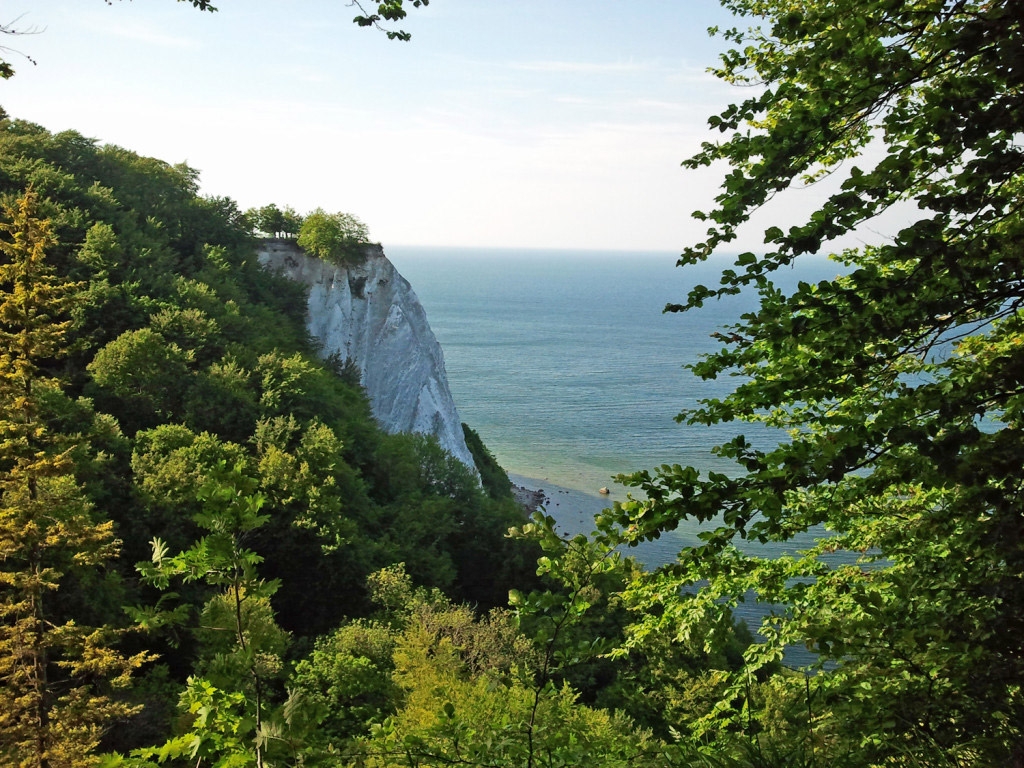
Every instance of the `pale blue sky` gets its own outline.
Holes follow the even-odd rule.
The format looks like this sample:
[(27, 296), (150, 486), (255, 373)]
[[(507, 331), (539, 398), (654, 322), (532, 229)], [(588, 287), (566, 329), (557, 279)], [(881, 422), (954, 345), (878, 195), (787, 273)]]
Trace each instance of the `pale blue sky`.
[(375, 239), (392, 244), (640, 249), (678, 252), (701, 235), (706, 226), (689, 218), (690, 211), (710, 205), (720, 171), (688, 172), (679, 166), (708, 137), (705, 118), (746, 94), (719, 83), (707, 73), (723, 43), (706, 34), (708, 25), (732, 23), (715, 0), (432, 0), (430, 8), (413, 11), (403, 27), (414, 34), (411, 43), (390, 42), (381, 34), (355, 27), (346, 0), (220, 0), (215, 15), (169, 0), (106, 3), (102, 0), (0, 0), (1, 19), (39, 28), (40, 34), (7, 41), (39, 62), (36, 67), (12, 55), (19, 74), (0, 85), (0, 103), (14, 116), (35, 121), (54, 131), (69, 129), (172, 162), (184, 161), (200, 170), (203, 193), (234, 197), (243, 208), (272, 201), (304, 211), (316, 206), (352, 212), (367, 222)]

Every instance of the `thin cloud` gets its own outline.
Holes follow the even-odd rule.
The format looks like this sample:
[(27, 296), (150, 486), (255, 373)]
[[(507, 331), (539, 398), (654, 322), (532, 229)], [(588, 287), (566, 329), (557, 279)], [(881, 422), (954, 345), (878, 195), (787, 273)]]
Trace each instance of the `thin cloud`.
[(511, 64), (511, 68), (520, 71), (552, 73), (600, 74), (634, 73), (649, 70), (650, 66), (644, 63), (632, 62), (589, 62), (549, 60), (545, 61), (521, 62)]
[(103, 27), (102, 31), (106, 34), (141, 43), (167, 48), (194, 48), (198, 47), (195, 41), (186, 37), (170, 35), (159, 31), (150, 25), (126, 22), (116, 22)]
[(632, 107), (657, 110), (673, 113), (692, 114), (693, 106), (691, 102), (663, 100), (655, 99), (647, 99), (641, 98), (632, 102)]

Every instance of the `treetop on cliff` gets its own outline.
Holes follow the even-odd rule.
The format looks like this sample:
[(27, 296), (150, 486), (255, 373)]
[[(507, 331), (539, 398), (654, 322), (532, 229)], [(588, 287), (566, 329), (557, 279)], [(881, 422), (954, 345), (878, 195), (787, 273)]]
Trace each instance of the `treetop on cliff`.
[(298, 245), (309, 253), (331, 263), (342, 265), (361, 263), (367, 254), (365, 246), (370, 243), (368, 227), (354, 215), (342, 212), (328, 213), (321, 208), (317, 208), (308, 214), (302, 221), (297, 240)]

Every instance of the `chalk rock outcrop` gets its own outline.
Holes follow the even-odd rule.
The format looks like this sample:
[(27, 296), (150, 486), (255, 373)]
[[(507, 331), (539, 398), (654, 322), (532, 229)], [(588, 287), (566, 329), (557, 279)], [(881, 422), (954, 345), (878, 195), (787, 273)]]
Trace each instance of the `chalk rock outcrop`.
[(386, 431), (427, 433), (436, 436), (441, 446), (472, 469), (476, 469), (464, 437), (461, 422), (448, 386), (442, 351), (429, 325), (426, 314), (410, 284), (400, 275), (379, 246), (368, 246), (368, 257), (361, 266), (339, 267), (308, 255), (291, 240), (265, 240), (259, 247), (260, 264), (309, 286), (307, 324), (310, 333), (322, 343), (322, 355), (336, 354), (357, 364), (375, 417)]

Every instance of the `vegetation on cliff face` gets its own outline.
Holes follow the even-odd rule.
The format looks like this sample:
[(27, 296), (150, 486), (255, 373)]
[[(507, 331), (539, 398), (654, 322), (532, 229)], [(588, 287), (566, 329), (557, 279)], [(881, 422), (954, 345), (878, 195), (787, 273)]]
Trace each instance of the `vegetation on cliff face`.
[(498, 499), (512, 497), (512, 485), (508, 475), (485, 445), (477, 432), (464, 422), (462, 427), (467, 446), (471, 453), (481, 478), (481, 483), (489, 495)]

